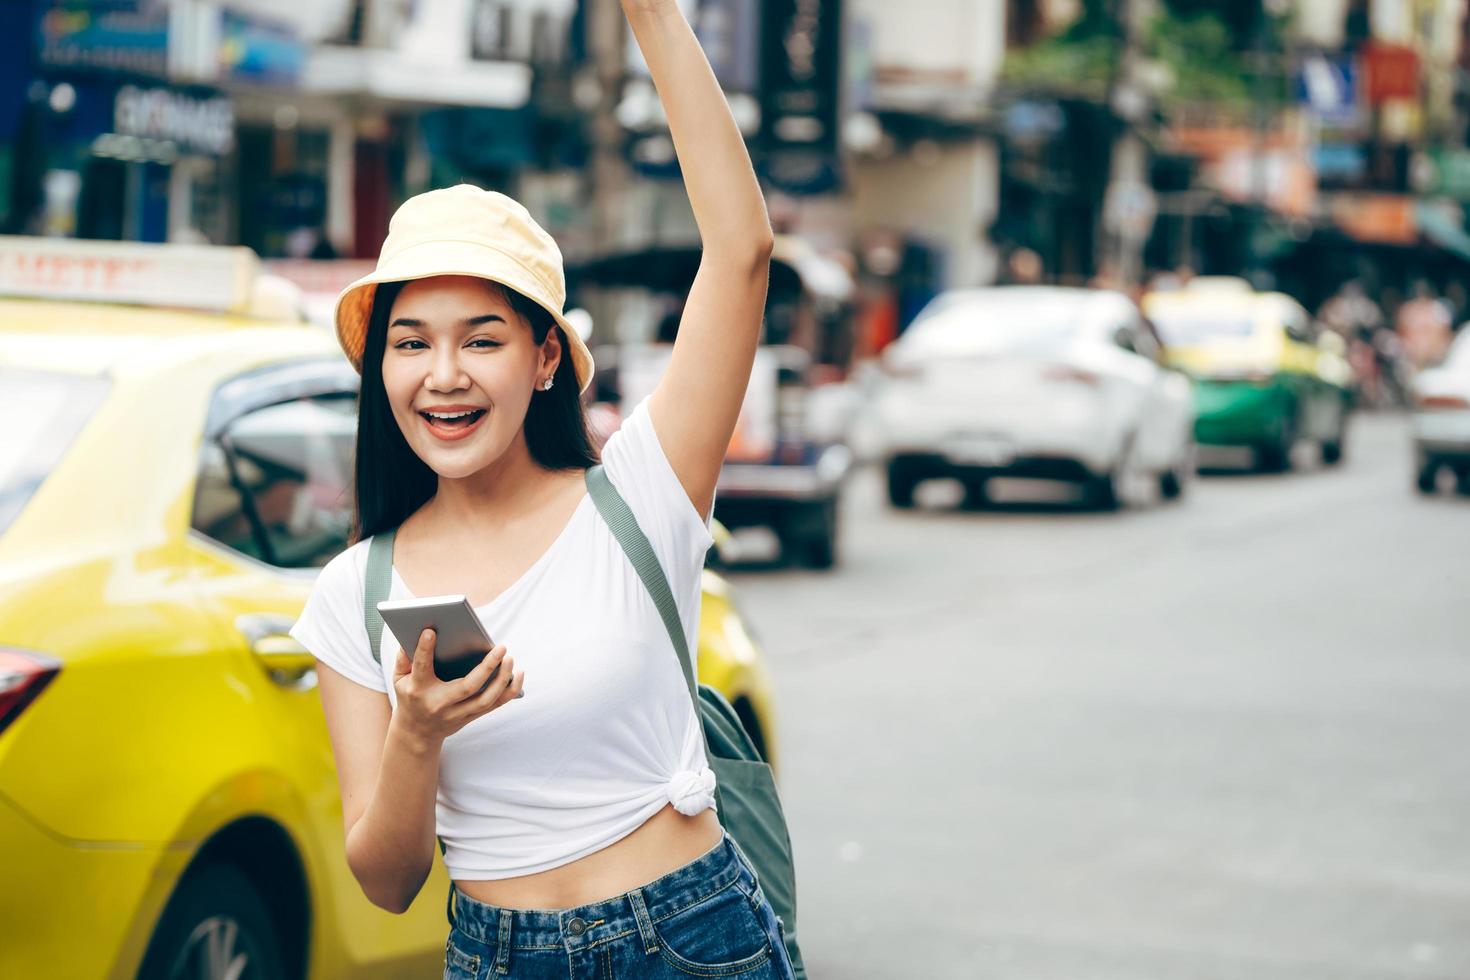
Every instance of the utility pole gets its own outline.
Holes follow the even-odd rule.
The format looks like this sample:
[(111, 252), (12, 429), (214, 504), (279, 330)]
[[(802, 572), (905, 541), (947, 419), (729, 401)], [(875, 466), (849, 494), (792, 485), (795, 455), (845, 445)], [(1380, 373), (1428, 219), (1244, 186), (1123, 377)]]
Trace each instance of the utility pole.
[(623, 239), (623, 204), (628, 181), (628, 168), (623, 153), (624, 133), (615, 113), (622, 96), (626, 65), (626, 23), (620, 4), (612, 0), (590, 0), (586, 5), (588, 40), (597, 86), (598, 97), (592, 122), (593, 151), (591, 171), (590, 204), (592, 215), (592, 248), (602, 250), (617, 246)]
[(1143, 251), (1153, 226), (1157, 205), (1150, 178), (1147, 150), (1136, 129), (1146, 119), (1149, 97), (1138, 79), (1137, 65), (1141, 51), (1141, 31), (1145, 0), (1118, 0), (1117, 13), (1122, 34), (1118, 63), (1109, 95), (1109, 106), (1122, 127), (1114, 139), (1111, 151), (1110, 176), (1103, 207), (1103, 222), (1109, 247), (1103, 253), (1111, 256), (1122, 286), (1130, 287), (1140, 283), (1143, 273)]

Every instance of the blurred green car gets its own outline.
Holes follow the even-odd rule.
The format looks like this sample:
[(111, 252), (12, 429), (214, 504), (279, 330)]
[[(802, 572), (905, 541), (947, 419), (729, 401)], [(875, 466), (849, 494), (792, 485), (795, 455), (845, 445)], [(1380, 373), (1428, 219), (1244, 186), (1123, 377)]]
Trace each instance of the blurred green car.
[(1324, 464), (1337, 464), (1343, 457), (1351, 400), (1351, 372), (1340, 336), (1320, 329), (1299, 303), (1284, 294), (1254, 292), (1244, 280), (1201, 277), (1182, 290), (1149, 293), (1142, 306), (1164, 340), (1169, 363), (1193, 377), (1196, 403), (1195, 439), (1200, 445), (1250, 447), (1261, 470), (1278, 472), (1291, 468), (1293, 447), (1302, 440), (1317, 443)]

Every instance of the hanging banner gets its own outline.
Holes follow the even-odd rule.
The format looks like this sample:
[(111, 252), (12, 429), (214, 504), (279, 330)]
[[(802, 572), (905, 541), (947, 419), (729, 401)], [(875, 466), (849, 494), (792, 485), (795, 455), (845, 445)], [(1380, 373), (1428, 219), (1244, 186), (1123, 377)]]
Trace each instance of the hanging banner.
[(1417, 100), (1419, 92), (1419, 58), (1413, 48), (1373, 41), (1365, 47), (1363, 55), (1364, 85), (1366, 101), (1372, 105), (1380, 105), (1393, 100)]
[(834, 191), (840, 184), (838, 157), (839, 137), (842, 19), (841, 0), (764, 0), (761, 29), (760, 140), (763, 170), (773, 185), (792, 194), (813, 194)]

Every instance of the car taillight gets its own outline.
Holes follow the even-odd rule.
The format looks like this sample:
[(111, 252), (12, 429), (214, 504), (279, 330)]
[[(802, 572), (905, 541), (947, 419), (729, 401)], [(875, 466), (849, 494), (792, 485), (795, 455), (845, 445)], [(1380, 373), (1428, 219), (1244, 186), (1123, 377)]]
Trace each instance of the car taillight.
[(779, 388), (777, 397), (778, 429), (781, 440), (788, 442), (799, 442), (806, 438), (807, 406), (807, 389), (798, 385), (787, 385)]
[(4, 731), (56, 676), (61, 668), (61, 663), (51, 658), (26, 651), (0, 648), (0, 732)]
[(1461, 410), (1470, 408), (1470, 400), (1460, 396), (1450, 395), (1428, 395), (1419, 397), (1417, 404), (1421, 409), (1436, 410), (1448, 409), (1453, 410)]
[(1094, 372), (1068, 365), (1052, 365), (1043, 370), (1043, 377), (1048, 380), (1075, 383), (1087, 385), (1095, 385), (1101, 382), (1100, 376)]
[(879, 360), (880, 369), (884, 375), (894, 379), (909, 380), (918, 380), (922, 375), (922, 362), (915, 360), (911, 361), (892, 354), (885, 353)]

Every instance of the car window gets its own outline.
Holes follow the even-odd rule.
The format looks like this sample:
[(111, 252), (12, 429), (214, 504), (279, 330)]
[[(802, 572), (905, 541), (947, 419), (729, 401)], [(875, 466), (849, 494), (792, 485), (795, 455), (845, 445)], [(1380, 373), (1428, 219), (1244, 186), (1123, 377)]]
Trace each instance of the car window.
[(1301, 308), (1293, 307), (1288, 309), (1284, 317), (1284, 326), (1289, 337), (1295, 340), (1305, 343), (1314, 343), (1316, 339), (1316, 330), (1315, 325), (1309, 316)]
[(1136, 318), (1128, 324), (1126, 329), (1131, 337), (1133, 350), (1140, 355), (1151, 360), (1157, 360), (1159, 356), (1159, 348), (1149, 328), (1142, 319)]
[(352, 518), (351, 478), (356, 420), (356, 398), (348, 394), (288, 400), (256, 410), (238, 418), (202, 450), (194, 504), (193, 527), (218, 543), (281, 568), (319, 568), (346, 547)]
[(1060, 309), (1054, 305), (1049, 308), (1016, 309), (1014, 303), (1004, 307), (990, 307), (982, 302), (951, 303), (915, 322), (900, 340), (911, 353), (929, 356), (960, 356), (1005, 353), (1019, 353), (1052, 349), (1064, 345), (1077, 335), (1084, 321), (1076, 308)]
[(1246, 339), (1254, 335), (1257, 326), (1248, 312), (1167, 310), (1160, 313), (1153, 313), (1152, 320), (1166, 344), (1177, 347), (1207, 344), (1222, 340)]
[(111, 384), (103, 376), (70, 374), (0, 366), (0, 423), (6, 435), (0, 441), (0, 534), (10, 526), (62, 458), (84, 425), (95, 415)]
[(1114, 345), (1124, 350), (1134, 353), (1140, 353), (1134, 331), (1126, 324), (1119, 323), (1114, 325), (1109, 335)]

